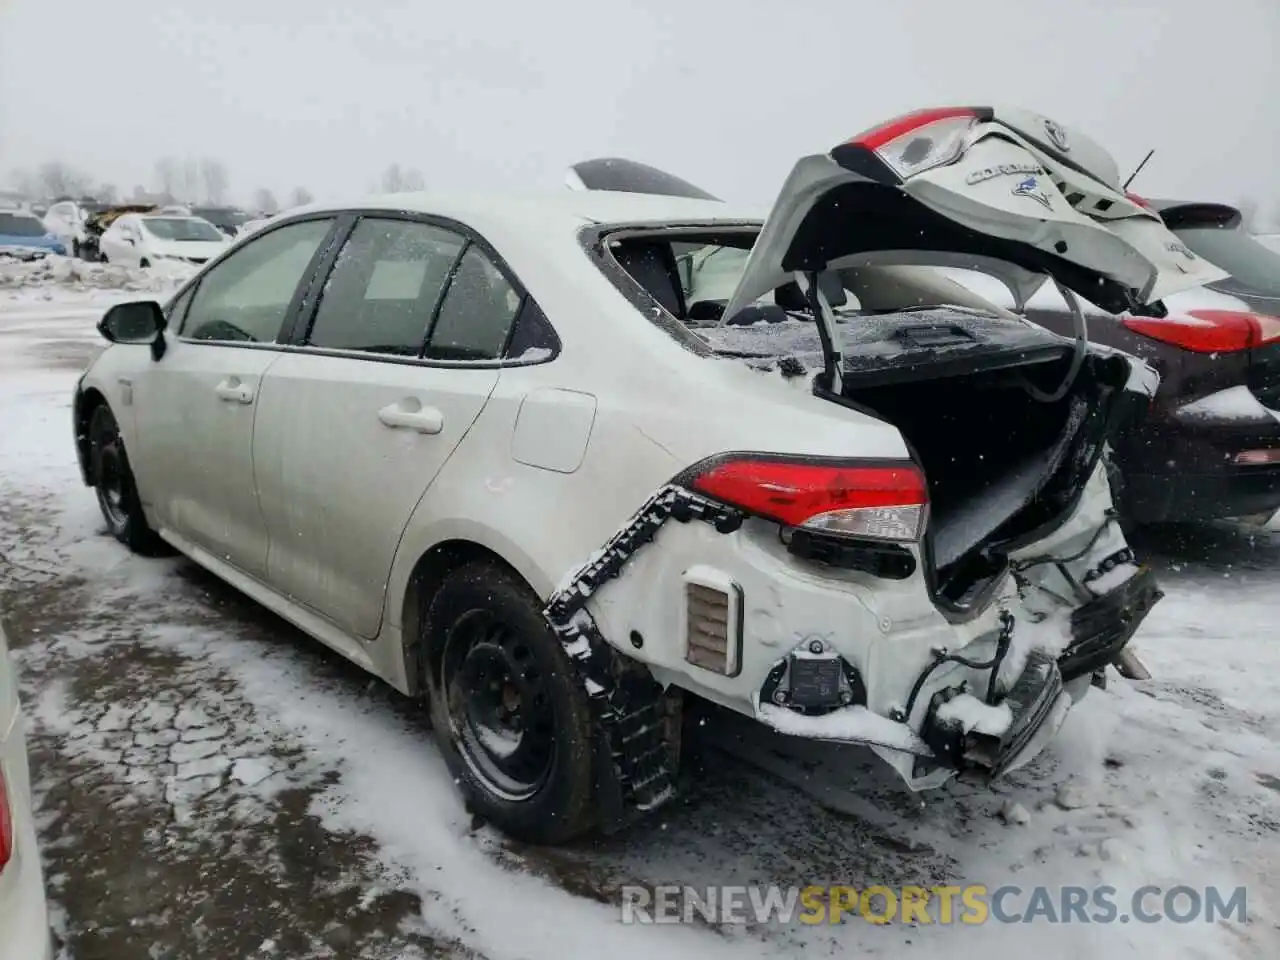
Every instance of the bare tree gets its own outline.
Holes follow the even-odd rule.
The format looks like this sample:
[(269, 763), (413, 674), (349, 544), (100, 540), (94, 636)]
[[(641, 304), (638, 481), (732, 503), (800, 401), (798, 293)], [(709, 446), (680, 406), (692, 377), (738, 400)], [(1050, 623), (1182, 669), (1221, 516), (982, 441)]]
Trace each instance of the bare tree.
[(114, 184), (106, 183), (101, 183), (94, 192), (95, 196), (102, 202), (110, 204), (116, 204), (118, 197), (118, 192), (117, 188)]
[(291, 206), (302, 206), (312, 203), (315, 199), (313, 194), (305, 187), (299, 186), (294, 188), (291, 195), (290, 202)]
[(279, 204), (273, 192), (268, 188), (263, 187), (258, 189), (255, 193), (255, 204), (258, 210), (263, 214), (272, 215), (279, 211)]
[(33, 200), (40, 198), (41, 192), (41, 185), (39, 177), (31, 171), (26, 169), (19, 169), (11, 172), (9, 182), (12, 186), (24, 199)]
[(182, 168), (182, 203), (189, 204), (197, 202), (200, 190), (200, 162), (193, 158), (187, 158), (184, 162)]
[(381, 188), (383, 192), (392, 193), (422, 190), (424, 186), (424, 179), (422, 173), (414, 168), (404, 168), (398, 163), (392, 163), (383, 172), (381, 178)]
[(88, 182), (86, 177), (66, 164), (58, 161), (50, 161), (41, 165), (38, 174), (38, 181), (43, 192), (51, 198), (62, 196), (81, 196), (87, 192)]
[(171, 157), (163, 157), (155, 163), (155, 182), (156, 188), (165, 202), (173, 202), (175, 198), (175, 191), (178, 187), (179, 173), (177, 161)]
[(401, 192), (405, 189), (403, 172), (399, 163), (391, 163), (383, 172), (381, 178), (381, 188), (384, 192), (391, 193)]
[(226, 165), (220, 160), (212, 158), (207, 158), (202, 161), (201, 172), (204, 183), (205, 198), (212, 205), (219, 206), (225, 202), (229, 186), (229, 177)]

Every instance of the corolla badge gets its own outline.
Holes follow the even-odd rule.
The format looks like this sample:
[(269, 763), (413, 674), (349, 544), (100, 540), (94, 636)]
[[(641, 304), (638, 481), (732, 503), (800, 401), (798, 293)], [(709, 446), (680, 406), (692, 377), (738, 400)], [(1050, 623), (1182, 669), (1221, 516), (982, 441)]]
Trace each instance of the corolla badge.
[(1059, 150), (1063, 152), (1068, 152), (1070, 148), (1068, 139), (1066, 133), (1061, 126), (1051, 119), (1045, 118), (1043, 124), (1046, 135), (1054, 146)]
[(1013, 195), (1024, 197), (1034, 200), (1042, 205), (1048, 210), (1052, 210), (1052, 201), (1050, 195), (1041, 186), (1037, 176), (1027, 176), (1016, 184), (1011, 191)]

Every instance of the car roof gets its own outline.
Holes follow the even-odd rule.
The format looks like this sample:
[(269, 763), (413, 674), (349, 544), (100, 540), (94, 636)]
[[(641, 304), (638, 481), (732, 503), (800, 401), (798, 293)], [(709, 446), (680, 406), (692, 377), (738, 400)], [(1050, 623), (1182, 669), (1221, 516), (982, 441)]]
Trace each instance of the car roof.
[(484, 233), (486, 224), (519, 220), (558, 220), (579, 225), (590, 223), (750, 222), (759, 224), (764, 218), (764, 211), (716, 201), (604, 191), (577, 191), (566, 189), (557, 193), (504, 195), (484, 194), (405, 193), (368, 196), (345, 203), (315, 204), (289, 211), (290, 215), (306, 212), (338, 211), (348, 209), (380, 209), (426, 213), (455, 219)]

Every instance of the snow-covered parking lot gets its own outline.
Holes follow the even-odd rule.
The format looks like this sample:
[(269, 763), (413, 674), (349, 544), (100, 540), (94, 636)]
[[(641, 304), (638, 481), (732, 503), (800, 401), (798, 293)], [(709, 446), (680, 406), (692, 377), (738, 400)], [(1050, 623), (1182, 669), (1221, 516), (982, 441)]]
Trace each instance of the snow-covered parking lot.
[[(884, 765), (851, 748), (789, 745), (724, 716), (708, 717), (694, 777), (679, 802), (650, 823), (619, 836), (553, 852), (516, 847), (467, 817), (431, 739), (424, 712), (182, 559), (141, 560), (105, 534), (94, 498), (78, 479), (70, 425), (71, 388), (100, 345), (93, 327), (107, 304), (171, 286), (174, 278), (55, 264), (40, 271), (0, 267), (0, 614), (14, 648), (35, 728), (31, 743), (48, 880), (64, 947), (74, 958), (404, 957), (577, 958), (860, 956), (963, 957), (1034, 951), (1036, 957), (1280, 957), (1280, 683), (1280, 533), (1229, 527), (1146, 535), (1137, 546), (1160, 572), (1166, 594), (1134, 642), (1155, 678), (1092, 692), (1048, 753), (991, 791), (963, 784), (912, 796)], [(850, 915), (839, 925), (623, 925), (619, 902), (626, 883), (829, 885), (1113, 886), (1123, 894), (1143, 886), (1247, 889), (1248, 922), (871, 924)]]

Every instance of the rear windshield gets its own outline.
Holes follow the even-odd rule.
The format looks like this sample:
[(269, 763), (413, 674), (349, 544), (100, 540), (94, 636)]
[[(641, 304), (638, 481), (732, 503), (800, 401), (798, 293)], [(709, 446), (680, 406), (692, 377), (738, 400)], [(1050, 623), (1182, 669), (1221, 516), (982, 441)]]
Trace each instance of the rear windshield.
[(0, 235), (9, 236), (40, 237), (46, 233), (41, 221), (34, 216), (17, 213), (8, 213), (0, 212)]
[(1264, 246), (1241, 229), (1206, 225), (1174, 229), (1177, 236), (1198, 255), (1230, 273), (1237, 283), (1260, 296), (1280, 298), (1280, 255)]
[(201, 219), (174, 217), (146, 217), (142, 222), (149, 233), (161, 239), (176, 241), (220, 241), (223, 235), (211, 224)]

